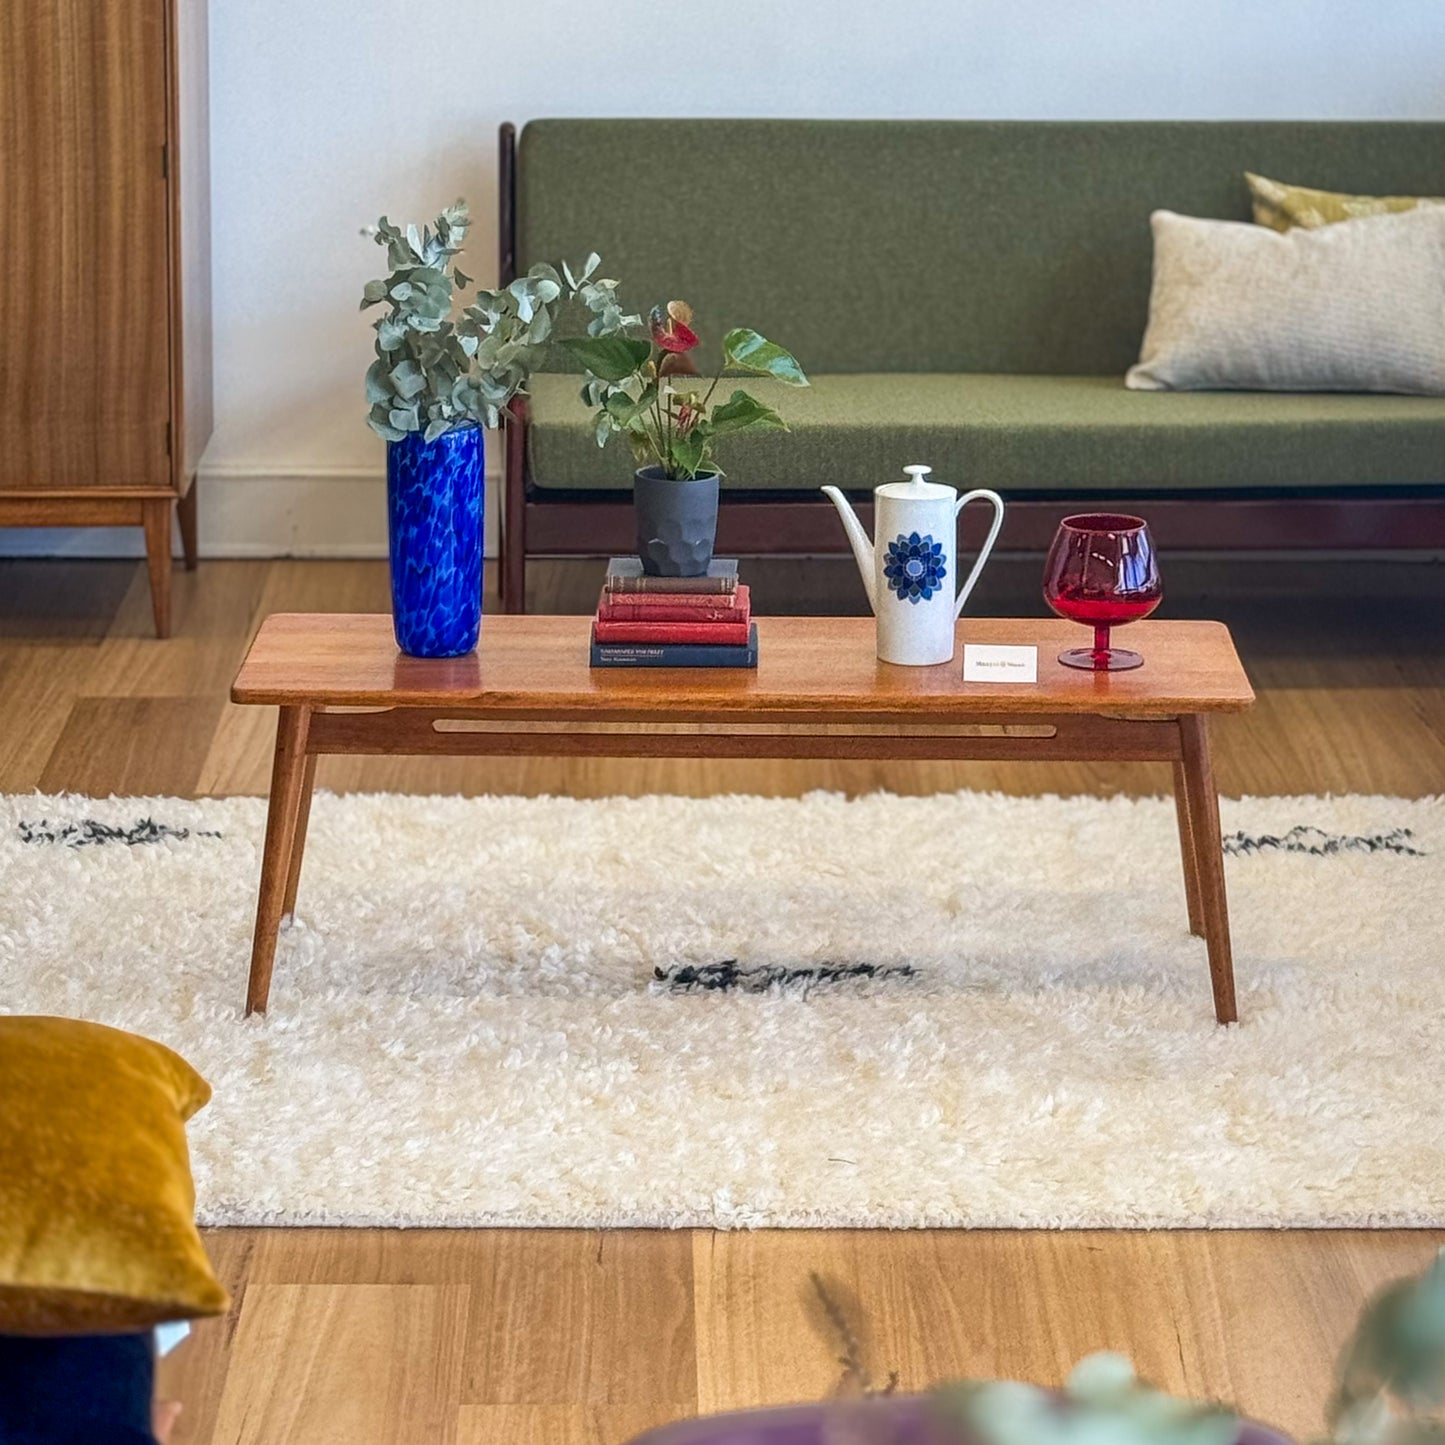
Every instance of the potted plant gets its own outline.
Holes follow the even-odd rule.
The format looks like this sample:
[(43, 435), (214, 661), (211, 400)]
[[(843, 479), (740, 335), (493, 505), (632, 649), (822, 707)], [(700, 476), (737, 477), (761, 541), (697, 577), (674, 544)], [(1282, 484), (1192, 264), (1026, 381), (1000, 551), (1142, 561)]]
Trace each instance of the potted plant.
[(751, 431), (788, 429), (778, 412), (739, 389), (715, 405), (713, 396), (728, 370), (770, 377), (788, 386), (807, 386), (807, 379), (794, 356), (755, 331), (737, 327), (723, 336), (721, 364), (705, 392), (692, 354), (699, 345), (690, 305), (677, 299), (651, 310), (647, 337), (630, 334), (638, 318), (611, 318), (591, 324), (588, 336), (562, 339), (561, 344), (586, 370), (582, 399), (595, 410), (595, 437), (600, 447), (614, 434), (626, 435), (638, 466), (633, 483), (639, 554), (644, 570), (657, 576), (704, 576), (712, 557), (716, 537), (719, 473), (714, 461), (714, 447), (725, 438)]
[(622, 328), (630, 321), (617, 307), (614, 281), (592, 279), (600, 260), (594, 253), (577, 272), (540, 263), (501, 291), (479, 291), (474, 302), (453, 318), (454, 291), (472, 283), (454, 264), (471, 221), (465, 203), (458, 200), (427, 227), (392, 225), (384, 215), (371, 232), (387, 252), (388, 276), (367, 282), (360, 306), (387, 308), (375, 322), (375, 359), (365, 375), (369, 426), (386, 441), (389, 544), (394, 628), (399, 648), (421, 658), (463, 655), (476, 646), (481, 614), (483, 427), (496, 427), (544, 354), (553, 330), (555, 304), (566, 295), (579, 298), (602, 326)]

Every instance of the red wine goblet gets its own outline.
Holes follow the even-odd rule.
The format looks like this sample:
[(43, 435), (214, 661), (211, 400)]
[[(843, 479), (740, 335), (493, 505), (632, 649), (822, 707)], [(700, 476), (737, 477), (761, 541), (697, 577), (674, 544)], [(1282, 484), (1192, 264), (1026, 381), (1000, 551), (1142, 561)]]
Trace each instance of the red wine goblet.
[(1148, 616), (1162, 600), (1162, 588), (1150, 532), (1142, 518), (1123, 514), (1098, 513), (1071, 516), (1062, 520), (1045, 564), (1043, 595), (1049, 607), (1060, 617), (1094, 627), (1094, 646), (1068, 649), (1057, 660), (1066, 666), (1093, 671), (1127, 670), (1141, 666), (1144, 658), (1137, 652), (1111, 646), (1110, 628)]

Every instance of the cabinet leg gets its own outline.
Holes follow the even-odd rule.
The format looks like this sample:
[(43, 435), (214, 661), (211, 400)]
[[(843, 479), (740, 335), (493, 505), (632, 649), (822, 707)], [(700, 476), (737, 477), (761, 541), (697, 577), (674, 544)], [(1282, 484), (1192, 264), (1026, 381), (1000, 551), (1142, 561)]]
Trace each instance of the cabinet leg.
[(1209, 748), (1207, 721), (1203, 716), (1191, 715), (1179, 718), (1184, 754), (1182, 762), (1190, 830), (1193, 840), (1200, 901), (1209, 960), (1216, 1016), (1221, 1025), (1238, 1021), (1223, 864), (1222, 841), (1217, 794)]
[(183, 553), (186, 570), (194, 571), (198, 564), (198, 479), (192, 478), (190, 486), (177, 503), (177, 513)]
[(308, 775), (307, 755), (310, 709), (300, 706), (281, 707), (278, 719), (271, 787), (245, 1011), (246, 1015), (266, 1011), (280, 923), (291, 874), (293, 846), (298, 855), (295, 865), (299, 871), (299, 842), (297, 838), (303, 784)]
[(1173, 765), (1174, 781), (1174, 792), (1189, 928), (1194, 936), (1203, 937), (1205, 933), (1196, 854), (1189, 807), (1188, 790), (1182, 763), (1177, 762)]
[(146, 500), (142, 503), (143, 520), (150, 587), (156, 636), (163, 639), (170, 635), (171, 605), (173, 498)]

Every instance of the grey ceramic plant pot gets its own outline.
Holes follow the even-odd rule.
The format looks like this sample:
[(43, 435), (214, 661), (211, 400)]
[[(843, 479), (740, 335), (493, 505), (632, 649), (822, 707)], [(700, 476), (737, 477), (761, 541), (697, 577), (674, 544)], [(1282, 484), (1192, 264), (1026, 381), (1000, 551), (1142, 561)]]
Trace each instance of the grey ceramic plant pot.
[(719, 479), (716, 472), (691, 479), (668, 479), (659, 466), (640, 469), (635, 473), (634, 502), (637, 531), (637, 550), (644, 570), (648, 575), (671, 577), (698, 577), (706, 574), (713, 555), (717, 524)]

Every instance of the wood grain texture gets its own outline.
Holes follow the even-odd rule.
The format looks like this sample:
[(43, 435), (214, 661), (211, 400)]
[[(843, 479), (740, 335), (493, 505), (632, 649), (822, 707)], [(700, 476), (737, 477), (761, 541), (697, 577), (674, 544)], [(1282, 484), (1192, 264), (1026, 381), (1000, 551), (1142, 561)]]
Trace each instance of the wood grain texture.
[(440, 1285), (328, 1284), (307, 1286), (248, 1283), (232, 1350), (266, 1370), (267, 1389), (257, 1390), (244, 1372), (229, 1372), (219, 1405), (212, 1441), (229, 1445), (271, 1445), (284, 1441), (320, 1445), (354, 1445), (360, 1441), (407, 1445), (423, 1440), (443, 1445), (456, 1439), (458, 1381), (462, 1371), (472, 1287), (468, 1281)]
[(1081, 629), (1058, 619), (970, 619), (958, 624), (959, 643), (1038, 645), (1038, 684), (964, 682), (959, 659), (934, 667), (903, 667), (877, 661), (872, 620), (855, 618), (760, 616), (758, 669), (591, 669), (588, 665), (588, 618), (486, 616), (477, 652), (443, 660), (406, 657), (396, 647), (388, 615), (278, 614), (264, 620), (232, 688), (232, 701), (252, 705), (462, 707), (483, 716), (620, 716), (635, 721), (704, 721), (726, 716), (837, 715), (899, 721), (1074, 711), (1159, 719), (1182, 712), (1242, 711), (1255, 698), (1225, 626), (1211, 622), (1146, 621), (1132, 625), (1131, 645), (1147, 657), (1144, 667), (1125, 673), (1087, 673), (1058, 664), (1057, 653), (1078, 643)]
[(168, 256), (172, 305), (170, 309), (171, 409), (175, 430), (171, 451), (171, 481), (177, 495), (187, 498), (188, 512), (182, 512), (188, 566), (194, 566), (196, 498), (194, 490), (197, 466), (214, 427), (211, 279), (211, 211), (208, 0), (170, 0), (167, 17), (168, 166), (174, 179), (168, 188)]
[(101, 797), (114, 793), (136, 796), (173, 793), (180, 781), (190, 779), (186, 792), (194, 790), (221, 704), (216, 698), (182, 697), (78, 698), (73, 702), (37, 783), (42, 790), (52, 792), (72, 791)]
[(0, 335), (7, 389), (23, 384), (28, 402), (9, 419), (0, 460), (0, 487), (81, 491), (97, 485), (168, 486), (170, 280), (167, 257), (167, 183), (162, 171), (162, 148), (167, 138), (166, 35), (164, 0), (108, 5), (81, 0), (29, 0), (0, 7), (0, 128), (7, 138), (0, 201), (0, 297), (7, 323)]
[(305, 707), (287, 706), (279, 712), (251, 961), (245, 1008), (246, 1016), (266, 1009), (279, 928), (287, 892), (292, 890), (292, 861), (302, 811), (309, 819), (310, 801), (303, 802), (300, 789), (311, 782), (313, 774), (307, 765), (306, 747), (311, 714)]
[[(906, 1386), (966, 1372), (1057, 1382), (1080, 1353), (1105, 1345), (1127, 1350), (1164, 1386), (1225, 1398), (1305, 1439), (1318, 1432), (1335, 1355), (1365, 1297), (1386, 1280), (1424, 1267), (1445, 1240), (1445, 1231), (1164, 1233), (638, 1233), (595, 1265), (596, 1233), (571, 1231), (210, 1230), (206, 1242), (235, 1301), (229, 1319), (206, 1322), (161, 1368), (161, 1390), (186, 1402), (176, 1445), (259, 1439), (309, 1445), (344, 1420), (349, 1445), (428, 1438), (420, 1428), (450, 1410), (435, 1439), (613, 1445), (664, 1417), (812, 1397), (837, 1379), (833, 1348), (809, 1329), (802, 1294), (809, 1269), (839, 1278), (858, 1298), (876, 1370), (899, 1369)], [(386, 606), (386, 565), (375, 562), (211, 563), (201, 574), (177, 576), (177, 638), (151, 642), (142, 563), (0, 561), (0, 789), (16, 793), (55, 783), (107, 794), (138, 778), (161, 793), (266, 791), (275, 714), (219, 702), (262, 615), (275, 610), (378, 611)], [(1169, 615), (1225, 618), (1260, 694), (1256, 707), (1217, 728), (1213, 768), (1226, 794), (1378, 791), (1416, 797), (1439, 792), (1445, 773), (1445, 568), (1407, 564), (1166, 559)], [(321, 788), (575, 794), (744, 791), (789, 796), (815, 787), (912, 793), (975, 786), (1012, 792), (1167, 793), (1169, 764), (843, 762), (325, 757), (316, 772)], [(760, 608), (857, 611), (863, 602), (852, 560), (747, 563)], [(537, 562), (528, 569), (534, 607), (584, 613), (597, 601), (596, 564)], [(977, 610), (1022, 615), (1038, 604), (1038, 562), (997, 558), (974, 594)], [(97, 701), (190, 696), (212, 710), (143, 707), (152, 762), (111, 745), (121, 715)], [(326, 1291), (372, 1284), (412, 1290), (388, 1301)], [(430, 1391), (437, 1412), (414, 1415), (416, 1390)], [(353, 1305), (360, 1313), (352, 1334), (341, 1317)], [(71, 719), (78, 698), (95, 710)]]
[(6, 257), (0, 288), (6, 324), (0, 331), (0, 372), (7, 392), (28, 398), (8, 423), (0, 461), (0, 526), (144, 526), (149, 560), (155, 634), (165, 638), (170, 627), (170, 512), (179, 496), (186, 565), (196, 565), (195, 469), (212, 427), (207, 0), (144, 0), (108, 6), (81, 0), (25, 0), (0, 11), (0, 250)]

